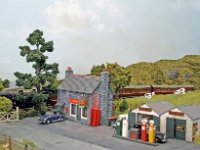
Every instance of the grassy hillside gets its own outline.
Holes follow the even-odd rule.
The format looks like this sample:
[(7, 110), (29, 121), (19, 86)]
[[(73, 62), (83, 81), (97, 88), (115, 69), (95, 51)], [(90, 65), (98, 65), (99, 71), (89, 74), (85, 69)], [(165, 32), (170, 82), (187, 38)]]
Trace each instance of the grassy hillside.
[[(198, 90), (196, 91), (187, 92), (186, 94), (175, 94), (161, 95), (157, 95), (153, 96), (150, 100), (145, 98), (144, 96), (133, 98), (127, 98), (126, 100), (128, 104), (128, 108), (134, 109), (143, 104), (147, 102), (156, 101), (166, 100), (173, 104), (175, 106), (181, 106), (185, 105), (194, 104), (200, 105), (200, 91)], [(122, 113), (126, 113), (127, 111), (126, 109), (126, 112), (120, 112), (119, 110), (119, 106), (122, 100), (121, 98), (121, 100), (117, 100), (113, 101), (113, 104), (117, 107), (115, 112), (116, 114), (117, 115)]]
[(159, 84), (190, 84), (194, 85), (197, 89), (200, 89), (200, 61), (200, 55), (189, 55), (177, 60), (161, 60), (157, 62), (153, 63), (141, 62), (142, 63), (133, 64), (127, 67), (127, 68), (130, 72), (132, 76), (131, 83), (129, 84), (135, 84), (139, 85), (146, 84), (156, 84), (155, 81), (159, 79), (157, 78), (162, 78), (162, 82)]

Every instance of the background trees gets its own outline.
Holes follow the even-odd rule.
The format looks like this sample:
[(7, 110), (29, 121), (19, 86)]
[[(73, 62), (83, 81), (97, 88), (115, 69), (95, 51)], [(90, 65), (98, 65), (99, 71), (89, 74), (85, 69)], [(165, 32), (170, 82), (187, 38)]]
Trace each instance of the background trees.
[(92, 70), (91, 68), (91, 73), (92, 75), (96, 75), (99, 76), (101, 71), (107, 67), (103, 64), (99, 65), (93, 65)]
[(102, 65), (93, 66), (91, 70), (91, 74), (94, 75), (100, 75), (100, 72), (104, 69), (106, 68), (109, 72), (109, 73), (110, 81), (109, 79), (110, 84), (112, 87), (112, 88), (115, 92), (117, 94), (119, 89), (122, 87), (129, 85), (129, 84), (131, 80), (131, 76), (128, 70), (124, 67), (123, 67), (116, 63), (107, 63), (106, 65), (102, 64)]
[(0, 77), (0, 91), (4, 89), (5, 88), (9, 88), (10, 81), (8, 79), (2, 80)]
[(35, 71), (35, 74), (33, 75), (30, 73), (24, 73), (16, 72), (13, 74), (17, 77), (16, 84), (18, 86), (22, 86), (26, 89), (28, 89), (35, 88), (37, 93), (38, 94), (34, 94), (32, 100), (36, 103), (38, 104), (38, 108), (40, 112), (40, 107), (43, 102), (48, 99), (48, 95), (43, 93), (47, 93), (47, 90), (52, 91), (56, 89), (55, 80), (56, 82), (56, 77), (59, 72), (57, 63), (49, 64), (47, 63), (48, 57), (49, 56), (43, 55), (47, 52), (53, 52), (54, 48), (53, 45), (53, 41), (45, 41), (45, 38), (43, 38), (43, 32), (37, 29), (30, 34), (26, 40), (33, 48), (32, 49), (28, 46), (27, 45), (23, 46), (19, 46), (21, 56), (26, 58), (26, 62), (29, 63), (33, 63), (32, 67)]

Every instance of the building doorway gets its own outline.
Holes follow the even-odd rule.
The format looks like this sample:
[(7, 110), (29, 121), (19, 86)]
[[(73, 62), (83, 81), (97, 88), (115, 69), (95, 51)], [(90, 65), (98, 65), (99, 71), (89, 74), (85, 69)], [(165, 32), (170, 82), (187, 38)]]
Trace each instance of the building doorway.
[(185, 140), (186, 132), (186, 120), (182, 120), (173, 118), (167, 118), (167, 125), (166, 132), (168, 137), (170, 138), (174, 138), (178, 139)]

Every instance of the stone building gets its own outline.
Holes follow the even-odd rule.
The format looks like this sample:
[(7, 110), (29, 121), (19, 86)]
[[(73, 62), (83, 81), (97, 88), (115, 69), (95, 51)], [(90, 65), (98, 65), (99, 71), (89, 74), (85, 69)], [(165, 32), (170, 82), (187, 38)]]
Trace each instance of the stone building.
[[(83, 75), (79, 75), (73, 74), (73, 71), (69, 66), (65, 73), (65, 79), (62, 80), (61, 85), (57, 88), (58, 103), (57, 105), (61, 108), (65, 115), (69, 120), (77, 121), (83, 124), (90, 125), (92, 124), (92, 122), (98, 121), (100, 122), (96, 124), (107, 125), (108, 123), (108, 118), (113, 115), (112, 114), (112, 107), (113, 93), (111, 88), (109, 84), (109, 75), (108, 71), (103, 71), (100, 76)], [(99, 113), (99, 117), (90, 118), (93, 114), (92, 110), (97, 110)]]

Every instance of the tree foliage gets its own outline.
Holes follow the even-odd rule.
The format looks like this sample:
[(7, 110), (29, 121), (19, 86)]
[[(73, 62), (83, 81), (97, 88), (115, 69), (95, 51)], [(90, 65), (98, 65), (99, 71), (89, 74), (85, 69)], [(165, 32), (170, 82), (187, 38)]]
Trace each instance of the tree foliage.
[(5, 97), (1, 97), (0, 95), (0, 112), (10, 112), (12, 109), (12, 105), (13, 105), (11, 100)]
[(129, 84), (131, 80), (131, 76), (129, 71), (125, 68), (121, 66), (116, 63), (112, 64), (113, 63), (107, 63), (107, 68), (110, 74), (110, 83), (112, 87), (112, 88), (116, 93), (117, 94), (120, 88), (124, 87), (128, 85), (129, 85)]
[(0, 79), (0, 91), (4, 89), (5, 88), (9, 88), (10, 81), (7, 79), (4, 80)]
[(124, 100), (126, 99), (122, 100), (119, 106), (119, 110), (122, 112), (123, 112), (128, 109), (128, 104), (126, 100)]
[(55, 85), (56, 77), (59, 72), (57, 63), (49, 64), (47, 62), (48, 58), (49, 57), (44, 54), (47, 52), (53, 52), (54, 48), (53, 45), (53, 41), (45, 41), (45, 38), (43, 38), (43, 32), (37, 29), (38, 30), (36, 30), (29, 34), (28, 38), (25, 40), (33, 47), (35, 48), (31, 49), (28, 45), (23, 46), (19, 46), (21, 56), (26, 58), (26, 62), (28, 63), (32, 63), (32, 67), (35, 71), (35, 76), (30, 73), (24, 73), (16, 72), (13, 74), (17, 77), (16, 84), (16, 85), (21, 86), (22, 86), (26, 89), (30, 89), (34, 87), (35, 87), (36, 91), (39, 95), (40, 96), (36, 95), (33, 97), (33, 101), (34, 101), (40, 105), (43, 102), (47, 99), (46, 95), (43, 95), (42, 92), (47, 89), (54, 89), (55, 91)]
[(128, 70), (125, 68), (116, 63), (107, 63), (106, 65), (102, 64), (102, 65), (93, 66), (91, 70), (91, 74), (96, 75), (100, 75), (100, 72), (104, 69), (106, 68), (109, 72), (109, 76), (110, 78), (109, 82), (112, 88), (115, 92), (117, 94), (119, 89), (122, 87), (129, 85), (131, 78), (131, 76)]
[(0, 82), (0, 90), (1, 92), (4, 88), (3, 84), (4, 83)]
[(93, 65), (92, 70), (91, 68), (91, 73), (92, 75), (96, 75), (99, 76), (101, 71), (107, 67), (103, 64), (99, 65)]

